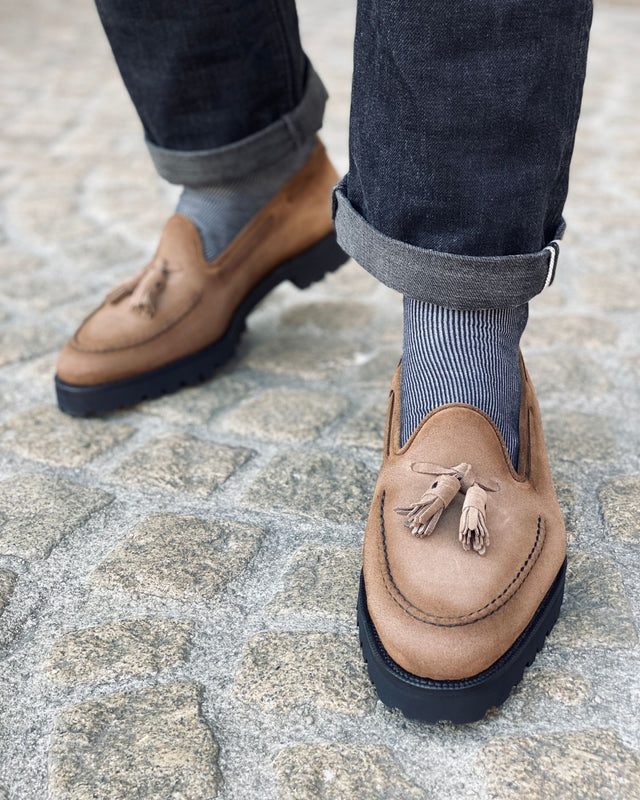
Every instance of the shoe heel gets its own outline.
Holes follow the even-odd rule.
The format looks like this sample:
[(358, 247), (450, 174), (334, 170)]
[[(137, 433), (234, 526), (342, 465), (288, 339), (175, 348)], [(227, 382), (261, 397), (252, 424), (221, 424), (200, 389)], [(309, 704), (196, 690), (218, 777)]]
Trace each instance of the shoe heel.
[(328, 273), (336, 270), (350, 258), (340, 247), (337, 243), (335, 232), (331, 231), (328, 235), (304, 252), (290, 260), (288, 264), (287, 277), (296, 287), (303, 289), (320, 280)]

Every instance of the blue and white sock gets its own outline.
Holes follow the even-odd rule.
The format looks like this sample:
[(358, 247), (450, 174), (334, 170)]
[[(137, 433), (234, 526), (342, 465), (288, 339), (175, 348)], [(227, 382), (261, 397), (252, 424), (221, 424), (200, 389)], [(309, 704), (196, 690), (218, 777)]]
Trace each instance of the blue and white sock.
[(218, 184), (199, 187), (186, 187), (181, 195), (176, 212), (189, 217), (198, 229), (201, 236), (206, 259), (211, 261), (222, 251), (249, 221), (307, 161), (316, 143), (315, 137), (311, 137), (309, 141), (297, 149), (294, 153), (279, 161), (239, 179)]
[(520, 340), (528, 318), (527, 304), (515, 308), (472, 311), (449, 309), (404, 297), (404, 329), (401, 396), (402, 424), (401, 428), (402, 444), (406, 442), (421, 420), (427, 413), (446, 403), (461, 402), (476, 406), (488, 414), (502, 433), (513, 464), (517, 466), (519, 443), (519, 422), (521, 383), (518, 353)]

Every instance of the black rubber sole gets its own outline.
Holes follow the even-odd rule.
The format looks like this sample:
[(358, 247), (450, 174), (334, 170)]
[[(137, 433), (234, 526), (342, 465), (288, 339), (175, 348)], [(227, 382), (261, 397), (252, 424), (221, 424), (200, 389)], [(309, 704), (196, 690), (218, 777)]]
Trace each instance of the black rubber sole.
[(337, 243), (335, 233), (331, 232), (310, 248), (278, 266), (259, 282), (244, 299), (234, 314), (230, 324), (223, 337), (204, 349), (157, 369), (123, 380), (91, 386), (82, 386), (66, 383), (56, 376), (55, 381), (58, 404), (61, 410), (73, 416), (84, 416), (100, 415), (150, 399), (174, 392), (183, 387), (198, 384), (211, 376), (215, 370), (231, 359), (246, 325), (246, 318), (256, 305), (273, 289), (282, 282), (289, 280), (299, 288), (303, 289), (320, 280), (328, 273), (336, 270), (349, 259)]
[(490, 708), (501, 705), (507, 698), (513, 688), (522, 678), (525, 667), (531, 665), (558, 617), (563, 598), (566, 564), (566, 559), (554, 582), (528, 626), (508, 651), (488, 669), (468, 679), (449, 681), (437, 681), (418, 677), (402, 669), (388, 654), (380, 640), (368, 612), (363, 576), (361, 577), (357, 611), (361, 647), (370, 678), (382, 702), (389, 707), (397, 708), (408, 718), (430, 723), (447, 720), (456, 723), (468, 723), (481, 720)]

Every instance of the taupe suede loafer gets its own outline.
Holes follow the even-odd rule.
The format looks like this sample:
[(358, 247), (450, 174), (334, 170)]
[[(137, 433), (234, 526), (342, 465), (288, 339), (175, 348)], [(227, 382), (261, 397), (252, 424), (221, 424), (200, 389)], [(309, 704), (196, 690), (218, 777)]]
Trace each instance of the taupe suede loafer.
[(330, 211), (331, 190), (339, 178), (319, 141), (307, 162), (264, 208), (252, 219), (222, 253), (210, 263), (205, 260), (198, 230), (187, 217), (177, 214), (168, 220), (154, 258), (141, 272), (112, 291), (98, 309), (85, 320), (60, 353), (55, 380), (59, 407), (72, 415), (100, 414), (171, 392), (209, 377), (215, 369), (231, 358), (251, 310), (272, 289), (286, 279), (303, 289), (348, 260), (337, 244)]
[(566, 535), (549, 468), (537, 400), (529, 377), (522, 363), (523, 386), (520, 417), (520, 451), (518, 471), (514, 470), (500, 433), (490, 418), (476, 407), (462, 404), (444, 405), (426, 416), (405, 446), (400, 448), (400, 366), (391, 387), (384, 457), (365, 534), (358, 616), (361, 643), (371, 678), (383, 703), (400, 709), (406, 716), (426, 721), (470, 722), (482, 718), (488, 708), (501, 704), (536, 655), (557, 618), (562, 601), (566, 558)]

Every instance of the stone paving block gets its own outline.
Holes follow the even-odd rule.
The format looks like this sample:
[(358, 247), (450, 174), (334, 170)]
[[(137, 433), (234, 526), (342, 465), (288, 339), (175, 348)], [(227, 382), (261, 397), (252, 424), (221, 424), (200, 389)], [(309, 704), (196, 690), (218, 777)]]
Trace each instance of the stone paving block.
[(201, 713), (201, 688), (197, 683), (186, 682), (161, 685), (135, 692), (122, 692), (65, 709), (55, 720), (49, 756), (49, 785), (51, 800), (140, 800), (210, 800), (217, 795), (221, 781), (218, 765), (218, 746)]
[(330, 545), (307, 545), (297, 550), (284, 577), (285, 590), (277, 594), (269, 606), (269, 611), (278, 616), (285, 616), (291, 614), (301, 614), (316, 618), (332, 618), (347, 622), (354, 622), (361, 565), (361, 548)]
[(3, 614), (14, 591), (17, 580), (17, 575), (11, 571), (0, 567), (0, 617)]
[(0, 276), (13, 278), (17, 275), (22, 275), (35, 272), (41, 264), (40, 260), (30, 253), (20, 249), (2, 244), (0, 247)]
[(597, 397), (607, 393), (611, 387), (611, 382), (599, 365), (589, 359), (567, 350), (563, 351), (557, 350), (552, 358), (547, 355), (528, 355), (526, 364), (535, 385), (538, 396), (547, 400), (564, 401), (568, 398)]
[(21, 474), (0, 483), (0, 554), (14, 555), (27, 560), (46, 558), (65, 534), (79, 527), (94, 513), (112, 502), (113, 496), (99, 489), (90, 489), (55, 476), (40, 474)]
[(64, 337), (60, 334), (45, 325), (37, 326), (16, 326), (0, 330), (0, 366), (32, 358), (57, 348), (64, 343)]
[(640, 289), (635, 271), (617, 273), (612, 271), (601, 274), (593, 274), (585, 275), (579, 282), (578, 289), (583, 300), (587, 303), (607, 311), (630, 310), (637, 310), (640, 305)]
[(568, 542), (572, 543), (575, 542), (578, 536), (578, 525), (575, 512), (576, 498), (576, 491), (575, 486), (562, 479), (554, 480), (554, 483), (560, 507), (563, 513)]
[(202, 386), (182, 388), (179, 392), (140, 404), (136, 409), (142, 412), (160, 417), (171, 425), (184, 426), (206, 424), (214, 413), (225, 407), (234, 406), (256, 388), (256, 382), (250, 378), (233, 375), (215, 375)]
[(346, 367), (356, 363), (359, 355), (359, 348), (355, 342), (344, 340), (336, 340), (328, 341), (326, 336), (295, 335), (290, 334), (256, 343), (243, 358), (243, 365), (280, 375), (288, 375), (307, 380), (338, 380), (339, 373)]
[(86, 629), (70, 631), (55, 642), (49, 654), (47, 670), (52, 680), (64, 684), (87, 682), (110, 682), (129, 677), (142, 677), (155, 674), (178, 663), (185, 663), (189, 657), (193, 623), (186, 620), (140, 618), (110, 622)]
[(215, 595), (242, 572), (258, 551), (264, 532), (260, 527), (223, 520), (203, 520), (196, 517), (165, 513), (151, 515), (137, 525), (93, 573), (94, 582), (109, 589), (129, 591), (177, 599), (207, 599)]
[(187, 492), (206, 497), (227, 479), (235, 470), (249, 459), (252, 451), (198, 439), (188, 433), (172, 432), (157, 437), (129, 455), (113, 473), (114, 479), (121, 482), (139, 484), (169, 491)]
[(390, 748), (383, 746), (364, 746), (334, 743), (303, 744), (281, 750), (274, 760), (274, 769), (282, 800), (428, 800), (426, 792), (405, 778)]
[(513, 693), (513, 699), (522, 700), (527, 707), (538, 701), (545, 699), (571, 707), (578, 706), (590, 699), (593, 695), (591, 684), (587, 679), (578, 673), (566, 669), (534, 668), (525, 671), (524, 678)]
[(624, 745), (614, 730), (589, 730), (574, 732), (535, 736), (507, 736), (495, 738), (480, 749), (476, 759), (480, 770), (486, 774), (488, 800), (548, 800), (555, 797), (564, 800), (624, 800), (640, 796), (640, 755)]
[[(91, 289), (80, 283), (66, 280), (60, 276), (50, 277), (39, 274), (31, 274), (27, 272), (13, 276), (11, 281), (3, 284), (1, 292), (2, 296), (10, 302), (17, 301), (27, 305), (31, 310), (44, 311), (59, 305), (71, 302), (87, 294)], [(49, 332), (55, 337), (53, 341), (44, 339), (45, 347), (48, 343), (48, 350), (56, 346), (56, 338), (61, 345), (64, 339), (60, 334)], [(34, 329), (42, 334), (47, 332), (40, 329)]]
[(338, 436), (338, 443), (350, 447), (365, 447), (382, 453), (386, 429), (387, 403), (387, 398), (382, 402), (365, 408), (356, 414), (354, 418), (347, 423)]
[(374, 384), (384, 390), (380, 394), (381, 399), (383, 398), (388, 399), (388, 391), (391, 381), (399, 362), (401, 354), (401, 347), (396, 348), (379, 352), (358, 367), (354, 372), (354, 380), (358, 382)]
[(26, 458), (56, 466), (73, 467), (83, 466), (131, 436), (134, 431), (130, 426), (109, 420), (72, 418), (52, 406), (43, 404), (15, 414), (0, 429), (1, 442), (3, 446)]
[(375, 706), (376, 698), (365, 671), (356, 637), (328, 633), (266, 632), (255, 635), (246, 643), (234, 685), (234, 692), (238, 698), (265, 711), (284, 712), (308, 705), (348, 715), (363, 715)]
[(344, 396), (333, 393), (321, 393), (308, 390), (284, 389), (268, 389), (229, 412), (221, 423), (223, 428), (243, 436), (271, 441), (308, 441), (317, 437), (325, 426), (334, 420), (347, 409), (348, 401)]
[(627, 598), (619, 569), (610, 558), (584, 553), (573, 553), (569, 555), (565, 597), (560, 617), (550, 636), (550, 641), (565, 647), (578, 648), (600, 647), (614, 649), (631, 649), (637, 644), (638, 639), (630, 606)]
[(601, 485), (598, 492), (599, 501), (603, 516), (607, 535), (611, 538), (626, 542), (640, 543), (640, 475), (627, 475), (607, 479)]
[(357, 302), (345, 302), (333, 301), (298, 304), (287, 309), (281, 314), (280, 324), (288, 328), (314, 328), (328, 333), (339, 332), (349, 332), (355, 330), (361, 330), (371, 321), (374, 311), (372, 306)]
[(618, 326), (610, 320), (592, 316), (574, 315), (530, 317), (522, 341), (523, 349), (555, 347), (559, 346), (594, 349), (598, 349), (615, 345), (618, 338)]
[(618, 454), (617, 441), (610, 423), (603, 417), (584, 413), (552, 410), (554, 411), (544, 411), (542, 416), (545, 438), (551, 462), (558, 461), (581, 461), (592, 462), (614, 460)]
[(367, 519), (376, 477), (371, 471), (360, 462), (331, 453), (316, 451), (295, 452), (289, 451), (276, 456), (261, 473), (245, 495), (244, 502), (253, 508), (292, 512), (304, 517), (320, 517), (339, 522), (346, 522)]
[(94, 226), (79, 213), (74, 196), (77, 187), (72, 178), (63, 174), (51, 177), (58, 179), (51, 181), (30, 181), (27, 190), (8, 201), (9, 216), (34, 243), (47, 245), (87, 237), (93, 234), (95, 230)]
[(378, 281), (352, 259), (351, 259), (337, 271), (329, 274), (324, 278), (324, 283), (331, 295), (338, 294), (346, 297), (350, 299), (354, 297), (369, 296), (378, 290), (380, 285)]

